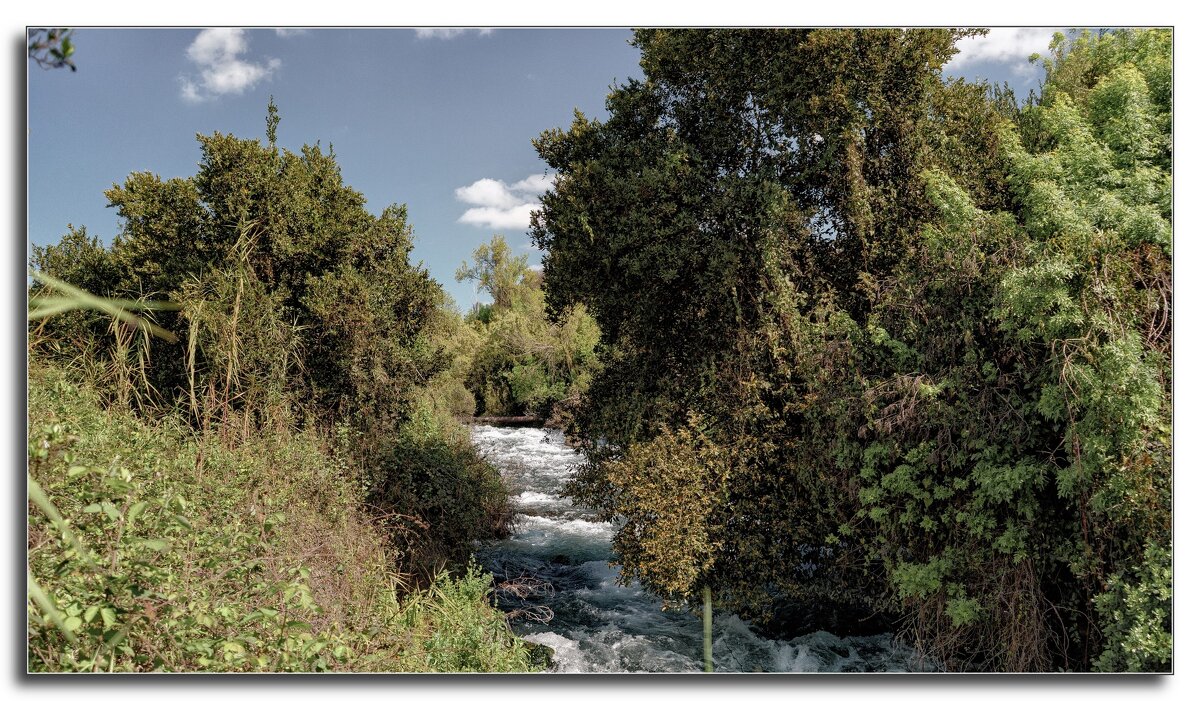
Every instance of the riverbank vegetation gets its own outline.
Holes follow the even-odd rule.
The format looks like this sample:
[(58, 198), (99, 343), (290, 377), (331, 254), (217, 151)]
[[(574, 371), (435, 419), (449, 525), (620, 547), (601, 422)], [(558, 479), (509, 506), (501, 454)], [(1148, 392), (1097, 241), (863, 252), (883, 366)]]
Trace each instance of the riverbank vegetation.
[(953, 670), (1164, 670), (1171, 666), (1171, 32), (1161, 29), (1058, 36), (1041, 61), (1046, 75), (1041, 95), (1022, 101), (1005, 89), (945, 79), (941, 71), (962, 31), (870, 30), (637, 30), (644, 74), (611, 92), (606, 122), (579, 116), (569, 129), (547, 131), (535, 145), (559, 178), (536, 216), (533, 238), (546, 253), (544, 287), (552, 314), (584, 303), (600, 325), (604, 359), (574, 420), (589, 459), (573, 485), (574, 496), (621, 523), (614, 545), (623, 574), (679, 605), (692, 606), (711, 587), (716, 605), (758, 619), (787, 599), (874, 610), (894, 621), (903, 635)]
[(453, 578), (443, 569), (431, 586), (416, 587), (417, 573), (397, 567), (404, 561), (393, 534), (415, 529), (410, 516), (384, 512), (368, 503), (348, 445), (312, 430), (267, 432), (228, 443), (215, 431), (200, 433), (172, 414), (150, 419), (107, 406), (95, 389), (72, 381), (70, 372), (36, 361), (30, 369), (30, 584), (29, 671), (359, 671), (523, 671), (531, 668), (522, 645), (515, 644), (502, 615), (487, 602), (492, 576), (469, 567)]
[[(511, 519), (505, 489), (495, 468), (477, 456), (440, 394), (452, 360), (439, 333), (447, 317), (444, 293), (425, 271), (409, 264), (413, 236), (403, 207), (391, 206), (377, 217), (365, 211), (363, 196), (343, 183), (332, 151), (306, 145), (298, 155), (275, 146), (278, 113), (269, 106), (266, 144), (222, 134), (198, 137), (202, 156), (196, 176), (164, 180), (150, 173), (135, 173), (106, 193), (125, 225), (110, 247), (73, 229), (59, 244), (35, 249), (30, 354), (29, 666), (31, 670), (510, 671), (531, 669), (527, 654), (486, 598), (492, 577), (468, 565), (473, 540), (504, 535)], [(76, 289), (160, 308), (153, 322), (54, 305)]]
[[(942, 70), (967, 30), (636, 30), (644, 75), (612, 90), (606, 121), (585, 118), (541, 135), (534, 147), (557, 177), (531, 224), (545, 267), (534, 268), (499, 235), (477, 249), (456, 274), (492, 298), (461, 315), (427, 272), (409, 261), (414, 235), (402, 205), (369, 214), (362, 195), (343, 183), (331, 148), (278, 149), (276, 107), (269, 105), (266, 142), (201, 134), (199, 172), (186, 179), (135, 173), (105, 194), (124, 224), (111, 246), (72, 228), (59, 244), (34, 248), (30, 348), (29, 665), (34, 670), (530, 670), (528, 654), (487, 599), (490, 577), (469, 564), (472, 542), (505, 535), (512, 517), (501, 476), (472, 449), (458, 419), (475, 415), (537, 415), (567, 429), (586, 453), (569, 493), (618, 525), (613, 547), (623, 578), (688, 609), (702, 601), (762, 623), (797, 605), (866, 614), (951, 671), (1160, 671), (1172, 669), (1172, 32), (1161, 29), (1058, 35), (1039, 60), (1045, 76), (1039, 96), (948, 78)], [(72, 289), (141, 303), (139, 318), (65, 308)]]
[(532, 415), (553, 419), (556, 424), (563, 424), (586, 390), (599, 365), (596, 349), (600, 329), (582, 305), (571, 305), (554, 320), (547, 318), (541, 273), (529, 267), (527, 255), (516, 255), (500, 234), (474, 252), (471, 262), (464, 262), (455, 275), (458, 280), (472, 280), (494, 300), (489, 304), (478, 304), (466, 314), (465, 325), (455, 330), (463, 355), (462, 382), (474, 399), (473, 413), (491, 415)]

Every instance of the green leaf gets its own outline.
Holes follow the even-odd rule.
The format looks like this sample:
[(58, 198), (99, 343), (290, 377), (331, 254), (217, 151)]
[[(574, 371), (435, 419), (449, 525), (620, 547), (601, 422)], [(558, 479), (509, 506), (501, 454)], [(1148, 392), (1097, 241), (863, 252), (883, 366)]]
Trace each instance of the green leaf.
[(148, 506), (148, 502), (144, 501), (140, 501), (130, 506), (127, 512), (127, 519), (131, 522), (143, 514)]
[[(55, 290), (62, 296), (34, 298), (30, 300), (29, 320), (35, 320), (72, 309), (90, 309), (98, 311), (159, 337), (172, 342), (178, 340), (174, 334), (142, 317), (132, 314), (129, 310), (177, 310), (181, 307), (176, 303), (158, 302), (138, 302), (127, 300), (98, 297), (63, 281), (36, 270), (30, 270), (28, 274), (47, 288)], [(52, 300), (48, 305), (39, 301), (46, 299)]]
[(318, 640), (314, 640), (306, 646), (303, 652), (306, 657), (316, 656), (327, 644), (327, 642)]
[(113, 521), (119, 521), (121, 518), (121, 514), (112, 503), (106, 501), (101, 505), (105, 514)]
[(27, 570), (27, 583), (28, 595), (40, 607), (47, 618), (62, 632), (69, 642), (73, 643), (77, 640), (72, 630), (67, 627), (62, 615), (55, 604), (39, 585), (31, 572)]

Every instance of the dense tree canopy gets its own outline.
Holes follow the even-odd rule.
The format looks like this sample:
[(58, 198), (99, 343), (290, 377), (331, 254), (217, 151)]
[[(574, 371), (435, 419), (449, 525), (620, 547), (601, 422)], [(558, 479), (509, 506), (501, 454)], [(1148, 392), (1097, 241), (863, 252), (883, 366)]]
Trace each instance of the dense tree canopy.
[[(443, 363), (430, 353), (421, 335), (442, 299), (442, 291), (426, 272), (408, 263), (413, 238), (404, 207), (392, 205), (376, 216), (366, 211), (362, 195), (344, 184), (332, 150), (306, 145), (299, 154), (276, 148), (273, 137), (278, 118), (272, 103), (268, 113), (269, 143), (220, 134), (198, 136), (202, 158), (196, 176), (165, 180), (149, 172), (134, 173), (105, 193), (125, 224), (107, 252), (81, 230), (55, 246), (35, 249), (33, 262), (40, 270), (101, 295), (168, 298), (184, 304), (184, 314), (163, 322), (180, 332), (192, 327), (198, 340), (192, 361), (177, 347), (156, 349), (152, 371), (155, 388), (169, 398), (214, 376), (241, 389), (242, 379), (226, 375), (231, 338), (236, 336), (239, 373), (249, 379), (275, 378), (271, 392), (291, 392), (328, 420), (369, 411), (371, 420), (396, 421), (415, 384)], [(246, 394), (239, 404), (252, 405), (254, 398)]]
[(547, 131), (535, 145), (559, 176), (535, 221), (534, 239), (546, 251), (545, 286), (552, 312), (583, 302), (595, 315), (605, 340), (604, 359), (576, 422), (590, 455), (573, 491), (621, 523), (614, 546), (625, 575), (682, 604), (710, 585), (724, 606), (752, 615), (773, 598), (804, 598), (893, 612), (916, 642), (952, 667), (995, 669), (1154, 669), (1170, 663), (1170, 32), (1142, 31), (1059, 37), (1050, 49), (1042, 97), (1019, 107), (1009, 91), (944, 79), (940, 71), (962, 33), (949, 30), (643, 30), (636, 33), (646, 79), (619, 86), (609, 97), (607, 122), (578, 118), (568, 131)]

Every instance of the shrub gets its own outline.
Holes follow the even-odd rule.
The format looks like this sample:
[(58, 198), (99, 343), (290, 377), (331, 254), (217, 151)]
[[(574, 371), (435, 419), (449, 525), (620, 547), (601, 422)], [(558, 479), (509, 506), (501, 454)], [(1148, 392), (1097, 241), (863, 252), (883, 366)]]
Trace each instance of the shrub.
[(460, 581), (443, 572), (430, 590), (415, 593), (401, 606), (396, 584), (413, 583), (395, 564), (397, 556), (380, 526), (386, 524), (363, 508), (361, 479), (346, 454), (312, 431), (260, 435), (235, 448), (226, 447), (216, 434), (197, 434), (172, 416), (151, 423), (120, 410), (102, 410), (95, 390), (72, 383), (65, 372), (37, 360), (30, 368), (29, 447), (29, 670), (34, 671), (524, 671), (530, 669), (523, 647), (484, 597), (491, 579), (474, 568)]

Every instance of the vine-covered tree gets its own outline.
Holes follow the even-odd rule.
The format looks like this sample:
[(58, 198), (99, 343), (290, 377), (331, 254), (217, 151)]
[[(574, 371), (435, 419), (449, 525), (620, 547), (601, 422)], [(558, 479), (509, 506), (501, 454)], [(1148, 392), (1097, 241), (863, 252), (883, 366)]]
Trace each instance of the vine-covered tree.
[(622, 523), (614, 544), (624, 575), (681, 604), (709, 585), (725, 607), (756, 615), (768, 601), (791, 598), (861, 607), (895, 616), (914, 641), (954, 669), (1153, 669), (1169, 662), (1170, 34), (1156, 31), (1085, 34), (1052, 45), (1043, 97), (1020, 109), (1009, 92), (942, 78), (941, 70), (963, 33), (945, 30), (646, 30), (635, 33), (645, 76), (612, 92), (607, 122), (578, 118), (568, 131), (547, 131), (536, 147), (560, 177), (535, 220), (534, 239), (547, 253), (545, 287), (552, 311), (584, 302), (595, 315), (606, 343), (604, 361), (577, 419), (589, 456), (573, 492)]

